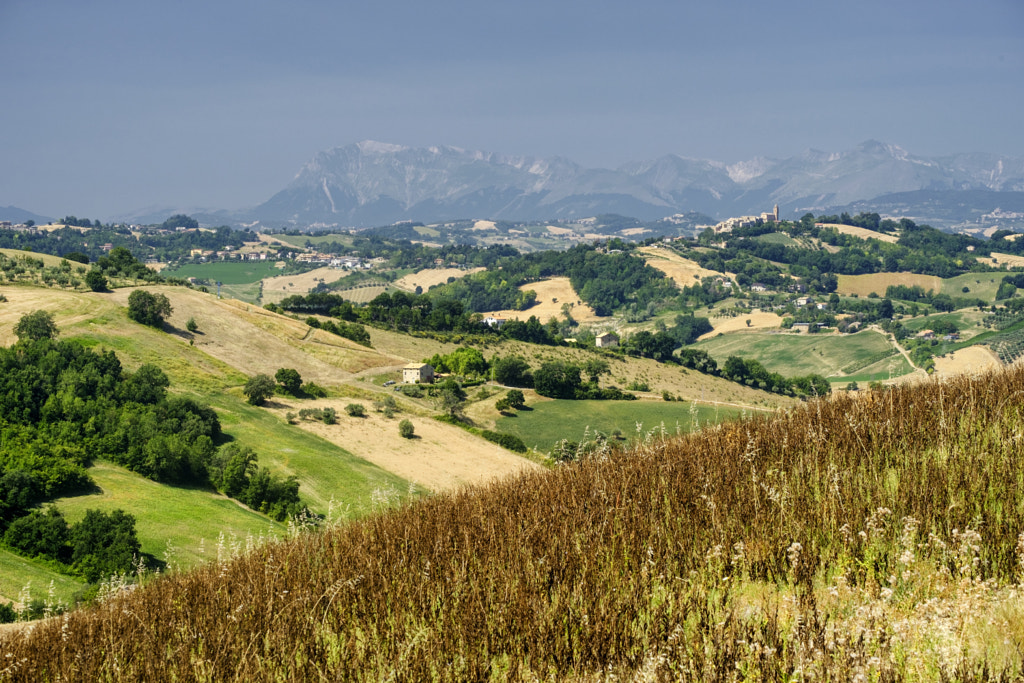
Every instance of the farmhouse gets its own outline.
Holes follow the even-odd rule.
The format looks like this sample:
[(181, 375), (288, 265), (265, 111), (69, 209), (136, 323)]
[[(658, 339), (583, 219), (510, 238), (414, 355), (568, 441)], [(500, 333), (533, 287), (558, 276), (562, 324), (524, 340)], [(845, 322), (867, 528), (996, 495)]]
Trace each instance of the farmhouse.
[(403, 366), (403, 383), (413, 384), (416, 383), (432, 383), (434, 378), (434, 369), (430, 364), (416, 363), (411, 363)]
[(618, 346), (619, 342), (619, 336), (613, 332), (608, 332), (595, 336), (595, 346), (602, 348), (614, 348)]

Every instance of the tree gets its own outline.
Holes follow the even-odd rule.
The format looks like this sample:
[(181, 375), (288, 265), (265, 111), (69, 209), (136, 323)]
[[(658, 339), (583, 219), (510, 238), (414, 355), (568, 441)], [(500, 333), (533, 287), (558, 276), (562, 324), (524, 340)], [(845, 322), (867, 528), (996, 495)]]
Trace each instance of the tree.
[(247, 398), (249, 404), (258, 406), (262, 405), (270, 398), (274, 395), (276, 387), (274, 379), (265, 374), (257, 374), (249, 379), (243, 389), (243, 392)]
[(302, 381), (300, 374), (296, 370), (288, 368), (281, 368), (276, 371), (275, 377), (276, 381), (290, 394), (294, 395), (298, 394), (301, 389)]
[(107, 290), (107, 279), (99, 268), (91, 268), (85, 276), (85, 282), (91, 291), (96, 292), (103, 292)]
[(44, 511), (34, 510), (28, 515), (14, 520), (2, 538), (8, 546), (29, 557), (42, 557), (62, 561), (65, 557), (65, 551), (69, 533), (66, 521), (57, 508), (50, 506)]
[(14, 332), (20, 341), (36, 341), (56, 338), (58, 330), (51, 313), (43, 310), (36, 310), (21, 317), (19, 321), (14, 328)]
[(69, 536), (71, 547), (71, 559), (74, 566), (90, 582), (96, 582), (106, 577), (121, 573), (127, 573), (132, 570), (136, 557), (140, 555), (141, 549), (135, 530), (135, 518), (122, 510), (117, 509), (108, 514), (97, 510), (87, 510), (84, 519), (71, 527)]
[(410, 420), (404, 418), (399, 424), (399, 432), (402, 437), (408, 439), (414, 437), (414, 427)]
[[(583, 373), (588, 376), (590, 382), (596, 383), (601, 375), (609, 372), (610, 368), (608, 362), (601, 359), (591, 358), (584, 362), (582, 369)], [(521, 392), (518, 393), (522, 396)]]
[(517, 410), (520, 410), (526, 407), (525, 397), (522, 391), (515, 389), (511, 389), (506, 395), (505, 399), (508, 403), (509, 406)]
[(119, 393), (123, 400), (143, 404), (157, 404), (166, 397), (166, 389), (170, 384), (170, 380), (160, 368), (152, 364), (144, 364), (135, 372), (125, 377), (121, 385)]
[(511, 356), (505, 358), (495, 357), (491, 366), (493, 379), (500, 384), (508, 386), (521, 387), (533, 387), (533, 378), (530, 372), (530, 366), (524, 359), (518, 356)]
[(162, 294), (154, 294), (140, 289), (132, 292), (128, 299), (128, 317), (141, 324), (159, 328), (163, 325), (164, 319), (172, 313), (172, 307), (166, 296)]
[(365, 407), (361, 404), (353, 403), (349, 403), (345, 408), (347, 414), (352, 417), (365, 417)]
[(216, 457), (211, 479), (216, 486), (228, 496), (237, 499), (248, 486), (250, 477), (257, 471), (257, 454), (250, 448), (231, 443), (222, 447)]
[(89, 258), (86, 254), (76, 251), (65, 254), (64, 257), (66, 260), (75, 262), (83, 264), (89, 264)]
[(462, 405), (467, 396), (459, 383), (451, 378), (447, 378), (440, 386), (439, 398), (438, 401), (440, 409), (446, 413), (449, 417), (456, 418), (462, 416)]
[(198, 325), (194, 318), (195, 317), (190, 317), (186, 323), (186, 328), (188, 332), (193, 333), (198, 332)]
[(551, 398), (574, 399), (577, 391), (581, 386), (580, 371), (576, 365), (556, 361), (544, 363), (534, 375), (534, 387), (538, 394)]

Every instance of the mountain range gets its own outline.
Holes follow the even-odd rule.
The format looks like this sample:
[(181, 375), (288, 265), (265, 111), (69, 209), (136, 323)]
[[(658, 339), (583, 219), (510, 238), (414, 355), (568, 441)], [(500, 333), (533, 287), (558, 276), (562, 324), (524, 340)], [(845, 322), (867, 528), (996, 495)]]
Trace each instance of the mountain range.
[(777, 203), (784, 217), (837, 212), (849, 207), (883, 213), (894, 209), (916, 220), (951, 229), (1024, 226), (1024, 214), (1016, 218), (1008, 207), (1024, 203), (1024, 159), (990, 154), (962, 154), (940, 157), (916, 156), (898, 146), (870, 140), (842, 153), (811, 150), (784, 160), (760, 157), (734, 164), (689, 158), (672, 154), (611, 169), (588, 169), (567, 159), (514, 156), (442, 146), (418, 148), (368, 141), (322, 151), (302, 167), (290, 184), (255, 208), (233, 211), (170, 207), (116, 216), (118, 220), (157, 224), (173, 213), (187, 212), (205, 224), (259, 224), (275, 227), (368, 227), (407, 221), (435, 222), (460, 219), (549, 220), (618, 214), (650, 221), (679, 213), (699, 212), (718, 219), (769, 211)]
[(925, 191), (934, 193), (984, 191), (980, 199), (998, 199), (990, 193), (1024, 192), (1024, 159), (982, 154), (966, 154), (937, 158), (916, 156), (897, 146), (870, 140), (847, 152), (829, 153), (812, 150), (788, 159), (757, 158), (734, 164), (669, 155), (653, 160), (626, 164), (614, 170), (585, 168), (564, 158), (516, 157), (449, 147), (413, 148), (368, 141), (324, 151), (304, 166), (289, 185), (246, 215), (247, 220), (303, 224), (321, 223), (355, 226), (378, 225), (404, 220), (435, 221), (468, 218), (519, 220), (571, 219), (611, 212), (649, 220), (692, 210), (720, 218), (768, 211), (777, 203), (784, 215), (818, 212), (895, 193)]

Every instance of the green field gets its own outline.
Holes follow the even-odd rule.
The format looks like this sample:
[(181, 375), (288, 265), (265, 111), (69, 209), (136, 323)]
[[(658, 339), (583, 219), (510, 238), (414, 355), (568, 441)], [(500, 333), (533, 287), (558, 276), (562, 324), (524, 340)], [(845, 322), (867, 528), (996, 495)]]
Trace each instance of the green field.
[(850, 375), (831, 379), (834, 385), (841, 386), (854, 381), (859, 383), (877, 381), (883, 381), (911, 373), (914, 370), (902, 354), (896, 354), (861, 368)]
[(688, 402), (620, 401), (581, 401), (555, 400), (536, 403), (531, 410), (522, 411), (511, 417), (501, 417), (496, 422), (496, 430), (520, 437), (529, 446), (547, 452), (554, 443), (564, 438), (575, 441), (581, 441), (588, 429), (591, 439), (597, 430), (609, 436), (617, 428), (625, 439), (633, 439), (663, 427), (668, 434), (690, 431), (695, 417), (699, 425), (719, 422), (739, 416), (743, 411), (735, 408), (692, 404)]
[(841, 376), (850, 371), (856, 371), (865, 364), (892, 350), (892, 346), (883, 335), (873, 331), (864, 331), (849, 335), (841, 335), (836, 333), (814, 334), (779, 334), (749, 333), (731, 334), (713, 338), (693, 345), (706, 351), (722, 366), (730, 355), (760, 361), (770, 372), (777, 372), (787, 377), (801, 376), (816, 373), (827, 377)]
[[(55, 503), (71, 524), (80, 520), (89, 508), (109, 512), (120, 508), (136, 517), (136, 529), (143, 552), (185, 568), (216, 558), (216, 545), (221, 532), (229, 539), (234, 536), (244, 542), (247, 537), (257, 538), (262, 535), (283, 536), (284, 527), (265, 516), (242, 506), (238, 502), (217, 493), (210, 489), (161, 485), (108, 462), (98, 462), (87, 471), (102, 492), (59, 499)], [(168, 543), (175, 549), (168, 555)]]
[(274, 261), (221, 262), (198, 264), (187, 264), (172, 270), (164, 270), (161, 274), (169, 277), (186, 278), (193, 277), (215, 283), (219, 281), (226, 285), (244, 285), (258, 282), (264, 278), (277, 276), (282, 274), (281, 269), (276, 268)]
[[(978, 298), (990, 303), (994, 301), (1000, 282), (1007, 273), (1000, 272), (996, 273), (969, 273), (942, 280), (941, 293), (954, 297), (965, 298)], [(966, 293), (962, 291), (965, 286), (969, 289)]]
[(784, 233), (767, 233), (754, 238), (755, 241), (770, 244), (779, 244), (785, 247), (792, 248), (806, 248), (804, 245), (798, 242), (788, 235)]
[(980, 312), (976, 309), (965, 309), (948, 313), (936, 314), (907, 319), (900, 321), (905, 328), (913, 332), (931, 328), (937, 321), (948, 321), (954, 323), (962, 332), (976, 327), (975, 332), (982, 329), (980, 324), (986, 313)]
[(86, 584), (82, 581), (55, 571), (41, 561), (26, 559), (7, 550), (0, 549), (0, 602), (6, 603), (17, 601), (27, 585), (30, 599), (47, 599), (51, 582), (53, 583), (54, 597), (57, 601), (70, 604), (75, 593), (83, 589)]

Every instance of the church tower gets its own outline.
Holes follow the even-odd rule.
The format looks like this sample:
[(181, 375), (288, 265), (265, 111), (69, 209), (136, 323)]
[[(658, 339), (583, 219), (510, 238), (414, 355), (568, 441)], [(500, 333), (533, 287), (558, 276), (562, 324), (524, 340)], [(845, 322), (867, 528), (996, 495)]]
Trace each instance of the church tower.
[(774, 207), (774, 213), (775, 223), (779, 222), (779, 207), (777, 203)]

